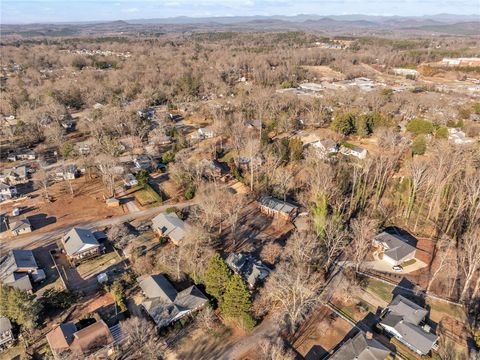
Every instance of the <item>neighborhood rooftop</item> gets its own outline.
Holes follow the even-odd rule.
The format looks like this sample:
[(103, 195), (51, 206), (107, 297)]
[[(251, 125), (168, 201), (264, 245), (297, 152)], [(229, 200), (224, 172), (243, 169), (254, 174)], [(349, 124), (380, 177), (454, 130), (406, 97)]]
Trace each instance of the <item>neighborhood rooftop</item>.
[(76, 228), (72, 228), (64, 237), (64, 243), (65, 249), (68, 255), (74, 255), (80, 252), (82, 252), (90, 248), (96, 247), (100, 246), (97, 240), (91, 231), (87, 229)]

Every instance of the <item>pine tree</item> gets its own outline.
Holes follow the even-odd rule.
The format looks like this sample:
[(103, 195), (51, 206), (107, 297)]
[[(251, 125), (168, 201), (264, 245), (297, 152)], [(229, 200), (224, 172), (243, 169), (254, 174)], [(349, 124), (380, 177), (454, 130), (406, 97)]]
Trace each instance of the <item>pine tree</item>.
[(232, 273), (224, 261), (219, 254), (215, 254), (211, 259), (208, 266), (205, 276), (205, 284), (207, 293), (215, 297), (220, 303), (223, 299), (223, 296), (226, 290), (227, 283), (228, 283)]
[(2, 286), (0, 290), (0, 316), (4, 316), (18, 324), (26, 327), (27, 328), (34, 328), (37, 324), (38, 317), (42, 307), (39, 301), (36, 301), (35, 296), (15, 288), (7, 286)]
[(221, 307), (222, 312), (226, 317), (240, 320), (247, 314), (249, 313), (252, 304), (251, 297), (250, 293), (245, 283), (241, 278), (241, 277), (236, 274), (229, 279)]

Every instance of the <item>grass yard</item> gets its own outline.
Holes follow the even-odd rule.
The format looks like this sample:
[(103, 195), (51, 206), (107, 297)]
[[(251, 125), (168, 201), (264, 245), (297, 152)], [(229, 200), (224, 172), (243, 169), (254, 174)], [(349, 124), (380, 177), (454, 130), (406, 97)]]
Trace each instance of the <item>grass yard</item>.
[(375, 313), (376, 309), (375, 307), (364, 300), (358, 299), (360, 298), (356, 298), (353, 302), (347, 305), (342, 306), (340, 309), (342, 312), (350, 318), (358, 322), (362, 320), (367, 314), (369, 312)]
[(80, 275), (84, 278), (88, 278), (90, 276), (95, 275), (100, 271), (120, 261), (119, 257), (117, 255), (114, 250), (103, 255), (86, 261), (77, 266), (77, 270)]
[(136, 192), (135, 190), (134, 196), (138, 203), (142, 206), (150, 207), (151, 206), (156, 206), (162, 202), (162, 198), (150, 185), (146, 184), (142, 187), (140, 186)]
[(378, 296), (380, 298), (385, 301), (389, 303), (392, 299), (392, 292), (394, 288), (393, 286), (382, 282), (381, 281), (369, 278), (368, 280), (368, 284), (366, 290), (371, 293)]

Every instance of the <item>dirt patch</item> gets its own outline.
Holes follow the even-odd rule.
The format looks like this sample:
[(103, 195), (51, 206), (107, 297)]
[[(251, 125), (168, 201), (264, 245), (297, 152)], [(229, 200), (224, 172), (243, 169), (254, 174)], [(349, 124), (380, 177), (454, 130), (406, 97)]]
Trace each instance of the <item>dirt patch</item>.
[(293, 343), (293, 347), (303, 356), (307, 359), (321, 358), (325, 353), (331, 351), (348, 333), (351, 329), (351, 325), (344, 320), (336, 316), (326, 307), (322, 305), (301, 328), (298, 333), (300, 334)]
[(317, 76), (322, 77), (324, 77), (337, 80), (343, 80), (345, 79), (345, 75), (341, 73), (334, 70), (327, 66), (303, 66), (304, 69), (312, 73)]

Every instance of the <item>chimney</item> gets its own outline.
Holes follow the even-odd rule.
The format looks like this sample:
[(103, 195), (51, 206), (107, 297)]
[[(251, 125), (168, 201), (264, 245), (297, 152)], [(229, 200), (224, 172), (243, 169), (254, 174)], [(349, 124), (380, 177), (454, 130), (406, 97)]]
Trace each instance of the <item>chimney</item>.
[(368, 340), (372, 340), (373, 338), (373, 333), (371, 331), (367, 331), (366, 334), (366, 339)]

